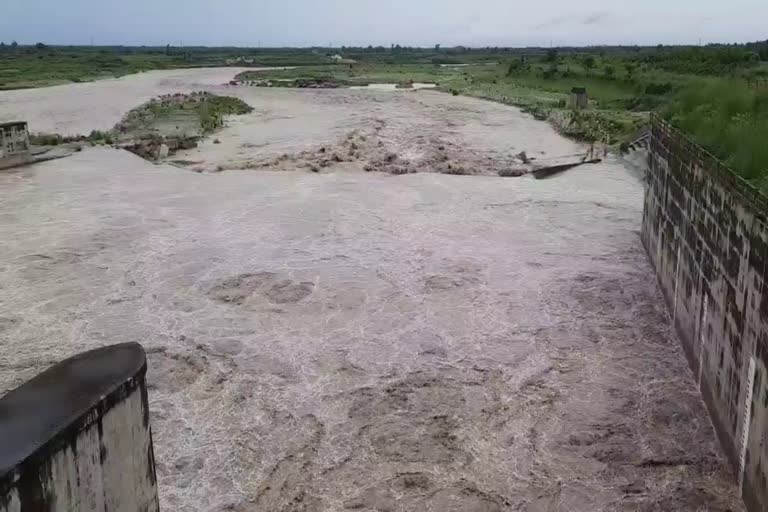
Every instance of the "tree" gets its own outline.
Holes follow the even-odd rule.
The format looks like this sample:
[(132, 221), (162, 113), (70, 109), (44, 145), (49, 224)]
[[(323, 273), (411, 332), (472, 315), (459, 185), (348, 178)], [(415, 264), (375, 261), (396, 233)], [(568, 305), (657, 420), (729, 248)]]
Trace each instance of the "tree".
[(10, 46), (13, 48), (14, 48), (18, 47), (18, 43), (15, 41), (13, 41)]
[(46, 45), (41, 42), (39, 42), (35, 44), (35, 48), (38, 50), (42, 50), (46, 49)]
[(436, 44), (435, 47), (435, 51), (438, 52), (440, 51), (441, 46), (440, 44)]
[(592, 70), (596, 65), (596, 60), (594, 56), (590, 55), (587, 55), (583, 60), (583, 65), (584, 67), (588, 72)]
[(507, 73), (507, 76), (511, 76), (513, 75), (520, 74), (528, 70), (528, 66), (526, 61), (524, 57), (519, 58), (521, 59), (517, 59), (510, 62)]
[(627, 79), (632, 80), (637, 67), (635, 63), (631, 62), (627, 62), (624, 66), (626, 71)]
[(550, 79), (555, 78), (559, 70), (556, 62), (552, 62), (550, 65), (549, 69), (545, 70), (542, 75), (544, 79)]
[(558, 56), (558, 51), (555, 49), (549, 49), (547, 52), (546, 61), (552, 63), (557, 62)]
[(615, 68), (610, 65), (605, 67), (604, 71), (606, 78), (612, 79), (614, 77), (615, 73)]

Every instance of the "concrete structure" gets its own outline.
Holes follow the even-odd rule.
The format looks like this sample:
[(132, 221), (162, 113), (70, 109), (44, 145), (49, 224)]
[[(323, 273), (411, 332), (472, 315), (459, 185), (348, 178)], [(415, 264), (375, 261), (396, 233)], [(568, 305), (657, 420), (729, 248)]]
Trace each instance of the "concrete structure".
[(143, 349), (136, 342), (98, 349), (76, 356), (51, 368), (0, 399), (0, 511), (5, 512), (155, 512), (159, 509), (145, 379), (147, 365)]
[(571, 104), (571, 108), (576, 110), (587, 109), (589, 100), (586, 88), (582, 87), (575, 87), (572, 89)]
[(28, 130), (26, 122), (9, 122), (5, 123), (0, 123), (0, 169), (3, 169), (25, 164), (32, 160)]
[(724, 448), (737, 473), (743, 498), (750, 511), (768, 511), (768, 223), (768, 199), (663, 120), (654, 116), (650, 144), (649, 167), (642, 232), (642, 239), (656, 271), (674, 323)]

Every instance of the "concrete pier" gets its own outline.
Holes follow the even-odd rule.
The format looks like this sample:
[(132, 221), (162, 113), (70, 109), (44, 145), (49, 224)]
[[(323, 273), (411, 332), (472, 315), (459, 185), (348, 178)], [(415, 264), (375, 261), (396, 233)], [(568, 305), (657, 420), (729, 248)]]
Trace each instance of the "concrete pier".
[(153, 512), (159, 510), (145, 379), (147, 365), (143, 348), (138, 343), (127, 343), (86, 352), (61, 362), (4, 396), (0, 404), (0, 512), (75, 512), (98, 511), (121, 512)]

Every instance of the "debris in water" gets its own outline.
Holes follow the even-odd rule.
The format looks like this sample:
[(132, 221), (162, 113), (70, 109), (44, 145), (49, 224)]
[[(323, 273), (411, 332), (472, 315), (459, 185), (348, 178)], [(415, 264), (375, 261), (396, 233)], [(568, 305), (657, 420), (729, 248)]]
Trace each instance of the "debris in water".
[(544, 179), (579, 166), (586, 164), (600, 163), (603, 160), (598, 158), (594, 159), (569, 163), (533, 169), (532, 173), (535, 179)]

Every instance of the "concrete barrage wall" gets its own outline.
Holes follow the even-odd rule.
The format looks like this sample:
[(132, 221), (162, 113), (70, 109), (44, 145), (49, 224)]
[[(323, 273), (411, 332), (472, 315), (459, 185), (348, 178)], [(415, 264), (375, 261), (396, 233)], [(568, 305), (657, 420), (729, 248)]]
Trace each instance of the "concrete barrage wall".
[(768, 200), (668, 123), (653, 116), (642, 232), (642, 239), (656, 272), (676, 329), (695, 375), (725, 451), (735, 468), (745, 503), (750, 511), (768, 510), (768, 225)]
[(155, 512), (159, 510), (145, 379), (146, 361), (143, 349), (136, 343), (102, 348), (73, 357), (51, 368), (0, 399), (0, 512)]
[(0, 169), (10, 168), (28, 163), (32, 161), (32, 156), (30, 150), (30, 144), (29, 135), (26, 123), (22, 122), (4, 123), (0, 124)]

